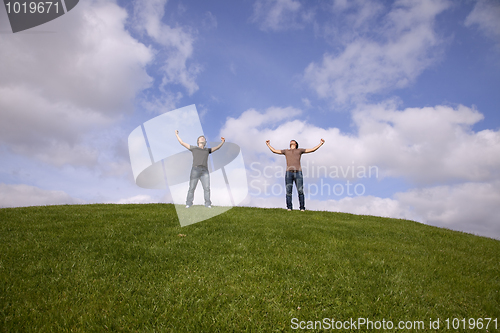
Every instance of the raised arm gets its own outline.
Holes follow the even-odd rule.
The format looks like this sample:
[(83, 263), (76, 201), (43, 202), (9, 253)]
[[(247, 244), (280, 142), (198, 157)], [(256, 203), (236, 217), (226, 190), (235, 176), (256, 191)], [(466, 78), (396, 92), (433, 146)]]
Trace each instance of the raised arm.
[(313, 148), (306, 149), (304, 153), (310, 153), (316, 151), (318, 149), (324, 144), (325, 140), (323, 139), (319, 140), (321, 141), (318, 145)]
[(268, 147), (273, 153), (278, 154), (283, 154), (282, 152), (273, 148), (270, 144), (270, 140), (266, 140), (266, 143)]
[(190, 145), (186, 143), (184, 143), (181, 139), (178, 134), (180, 132), (177, 130), (176, 129), (175, 134), (178, 140), (181, 145), (188, 149), (190, 148)]
[(221, 143), (217, 146), (211, 149), (211, 151), (212, 153), (219, 149), (225, 142), (225, 138), (223, 137), (221, 137)]

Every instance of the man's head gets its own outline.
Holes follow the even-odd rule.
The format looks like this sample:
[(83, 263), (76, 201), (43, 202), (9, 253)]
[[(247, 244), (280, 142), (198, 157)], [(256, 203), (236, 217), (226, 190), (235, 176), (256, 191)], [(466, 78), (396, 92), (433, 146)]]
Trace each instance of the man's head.
[(290, 149), (297, 149), (299, 146), (297, 141), (295, 140), (291, 140), (290, 143)]
[(198, 147), (203, 148), (206, 146), (206, 139), (203, 135), (198, 137), (197, 142)]

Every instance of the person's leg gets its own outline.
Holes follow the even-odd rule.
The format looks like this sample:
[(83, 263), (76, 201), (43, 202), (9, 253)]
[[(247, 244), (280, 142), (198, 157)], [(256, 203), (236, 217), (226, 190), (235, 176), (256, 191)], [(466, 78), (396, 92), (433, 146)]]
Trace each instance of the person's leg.
[(298, 193), (300, 208), (301, 211), (305, 210), (305, 200), (303, 188), (303, 176), (302, 171), (300, 171), (296, 173), (296, 184)]
[(190, 177), (189, 188), (187, 196), (186, 203), (187, 206), (191, 206), (193, 204), (194, 196), (194, 192), (196, 188), (200, 174), (199, 169), (195, 167), (193, 167), (191, 171)]
[(208, 169), (203, 168), (201, 172), (201, 174), (200, 178), (204, 192), (204, 196), (205, 204), (206, 207), (211, 206), (210, 195), (210, 178)]
[(293, 209), (292, 203), (292, 199), (293, 179), (293, 173), (289, 171), (286, 171), (285, 176), (286, 196), (286, 201), (287, 209)]

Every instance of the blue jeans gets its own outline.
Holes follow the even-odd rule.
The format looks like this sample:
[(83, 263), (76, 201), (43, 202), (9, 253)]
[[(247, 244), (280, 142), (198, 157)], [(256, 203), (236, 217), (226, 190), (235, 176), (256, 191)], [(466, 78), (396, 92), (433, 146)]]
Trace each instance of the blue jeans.
[(303, 187), (303, 176), (302, 171), (292, 172), (287, 170), (285, 175), (286, 193), (286, 203), (288, 209), (293, 209), (292, 202), (292, 191), (294, 181), (297, 188), (300, 206), (300, 210), (305, 210), (305, 203)]
[(200, 180), (204, 191), (205, 206), (211, 206), (210, 195), (210, 178), (208, 169), (202, 166), (196, 166), (192, 168), (190, 176), (189, 188), (187, 196), (186, 205), (190, 206), (193, 204), (194, 196), (194, 192), (197, 186), (198, 180)]

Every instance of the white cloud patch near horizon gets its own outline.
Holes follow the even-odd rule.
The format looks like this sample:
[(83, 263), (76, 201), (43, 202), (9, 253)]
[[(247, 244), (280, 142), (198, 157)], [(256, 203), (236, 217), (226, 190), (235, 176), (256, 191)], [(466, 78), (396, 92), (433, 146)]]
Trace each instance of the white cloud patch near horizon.
[[(351, 39), (346, 43), (341, 52), (336, 53), (326, 52), (320, 63), (312, 62), (306, 68), (303, 75), (304, 79), (320, 98), (331, 100), (335, 104), (341, 104), (363, 102), (370, 95), (408, 86), (419, 75), (439, 58), (441, 51), (442, 38), (438, 36), (434, 30), (434, 24), (436, 17), (451, 5), (447, 0), (418, 0), (405, 1), (401, 0), (394, 3), (389, 13), (382, 18), (382, 29), (378, 26), (365, 26), (365, 23), (370, 21), (370, 17), (362, 10), (365, 6), (358, 6), (358, 16), (363, 16), (359, 28), (363, 32), (359, 35), (349, 33)], [(362, 35), (368, 31), (379, 36), (367, 38)], [(337, 6), (338, 10), (343, 10), (343, 6)]]
[[(314, 209), (351, 212), (352, 213), (412, 219), (434, 225), (445, 225), (451, 229), (464, 230), (467, 220), (475, 216), (476, 220), (468, 222), (478, 226), (466, 230), (491, 237), (483, 230), (497, 230), (498, 199), (499, 195), (498, 186), (491, 185), (500, 183), (500, 131), (486, 130), (475, 132), (471, 130), (471, 126), (484, 118), (477, 110), (463, 106), (442, 106), (397, 110), (395, 104), (389, 102), (376, 105), (365, 105), (353, 113), (353, 120), (357, 130), (356, 134), (343, 133), (337, 128), (321, 128), (295, 118), (302, 113), (297, 109), (272, 107), (261, 113), (253, 109), (243, 112), (239, 118), (228, 118), (219, 134), (240, 145), (246, 162), (253, 192), (264, 194), (264, 180), (269, 192), (272, 185), (279, 186), (283, 180), (272, 173), (285, 163), (284, 156), (271, 153), (264, 142), (269, 139), (275, 149), (288, 148), (289, 139), (296, 139), (302, 148), (311, 148), (319, 143), (320, 138), (325, 138), (325, 145), (316, 152), (302, 157), (302, 166), (308, 161), (317, 166), (377, 166), (380, 171), (380, 181), (387, 177), (401, 179), (413, 186), (409, 191), (395, 194), (392, 198), (380, 198), (371, 196), (345, 197), (338, 200), (308, 200), (307, 207)], [(280, 207), (284, 205), (284, 193), (283, 198), (265, 197), (264, 207)], [(306, 183), (318, 183), (318, 178), (308, 177)], [(265, 178), (263, 167), (268, 167), (267, 172), (273, 176)], [(250, 202), (263, 202), (257, 196)], [(477, 196), (484, 199), (478, 205)]]
[[(467, 183), (456, 186), (443, 186), (412, 190), (405, 192), (396, 193), (393, 198), (382, 198), (374, 196), (359, 196), (347, 197), (337, 200), (326, 200), (306, 199), (306, 209), (311, 210), (349, 213), (359, 215), (367, 215), (411, 220), (426, 224), (470, 233), (500, 240), (500, 225), (496, 219), (500, 214), (500, 207), (498, 203), (500, 199), (500, 189), (498, 184), (472, 183)], [(244, 205), (252, 207), (271, 208), (286, 208), (285, 199), (284, 195), (262, 197), (250, 196)], [(295, 192), (293, 196), (294, 207), (298, 207), (298, 200)]]
[(450, 229), (459, 230), (493, 238), (500, 239), (500, 224), (498, 220), (500, 213), (500, 181), (496, 180), (489, 183), (478, 183), (468, 182), (451, 186), (439, 186), (427, 188), (414, 189), (403, 193), (395, 193), (394, 198), (402, 205), (408, 207), (412, 210), (419, 221), (429, 224)]
[(9, 185), (0, 183), (0, 208), (13, 207), (22, 207), (35, 206), (52, 205), (75, 204), (81, 204), (85, 203), (83, 200), (71, 197), (71, 196), (63, 191), (46, 190), (33, 186), (21, 184)]
[(137, 195), (135, 196), (121, 199), (117, 201), (117, 204), (134, 204), (149, 203), (154, 202), (152, 197), (148, 195)]

